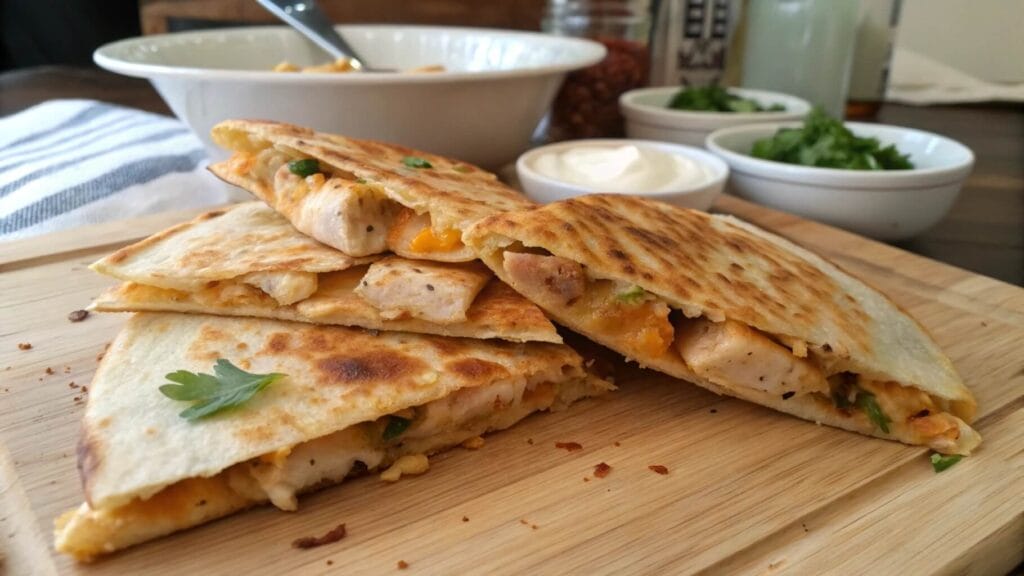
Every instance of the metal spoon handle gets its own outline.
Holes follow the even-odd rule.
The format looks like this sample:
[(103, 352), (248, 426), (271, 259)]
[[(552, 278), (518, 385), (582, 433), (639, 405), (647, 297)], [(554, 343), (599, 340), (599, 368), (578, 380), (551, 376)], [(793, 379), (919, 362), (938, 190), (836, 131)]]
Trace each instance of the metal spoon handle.
[(261, 5), (273, 14), (293, 27), (335, 58), (348, 58), (354, 69), (360, 70), (364, 69), (364, 63), (354, 50), (335, 30), (330, 21), (321, 10), (315, 0), (257, 0)]

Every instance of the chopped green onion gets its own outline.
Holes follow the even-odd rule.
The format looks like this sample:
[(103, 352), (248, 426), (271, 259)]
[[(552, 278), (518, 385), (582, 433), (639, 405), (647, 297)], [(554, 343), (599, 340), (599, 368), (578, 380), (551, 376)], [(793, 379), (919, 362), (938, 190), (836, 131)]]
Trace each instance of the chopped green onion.
[(617, 301), (633, 304), (639, 303), (647, 293), (641, 286), (634, 285), (626, 290), (615, 295)]
[(295, 160), (288, 163), (288, 168), (291, 173), (301, 177), (306, 177), (321, 171), (320, 169), (318, 160), (310, 158), (311, 159), (305, 159)]
[(388, 441), (398, 437), (404, 433), (411, 423), (412, 420), (396, 416), (389, 416), (388, 423), (382, 435), (383, 440)]
[(882, 432), (887, 434), (890, 432), (889, 425), (891, 421), (881, 409), (876, 400), (874, 395), (868, 392), (860, 391), (857, 395), (855, 401), (855, 405), (865, 413), (868, 417)]
[(955, 454), (951, 455), (942, 455), (938, 453), (933, 453), (930, 458), (934, 471), (937, 473), (941, 472), (951, 467), (957, 463), (962, 459), (962, 455)]
[(411, 168), (424, 169), (428, 169), (433, 168), (432, 164), (423, 158), (411, 156), (407, 156), (402, 159), (402, 163), (406, 166)]

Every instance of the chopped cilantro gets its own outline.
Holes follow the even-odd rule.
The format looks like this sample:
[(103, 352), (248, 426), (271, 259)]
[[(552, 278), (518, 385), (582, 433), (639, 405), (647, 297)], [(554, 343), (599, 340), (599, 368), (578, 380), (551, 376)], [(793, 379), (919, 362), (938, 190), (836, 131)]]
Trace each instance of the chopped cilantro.
[(942, 455), (938, 453), (933, 453), (930, 458), (934, 471), (937, 473), (941, 472), (951, 467), (957, 463), (962, 459), (962, 455), (955, 454), (951, 455)]
[(779, 104), (775, 104), (765, 107), (755, 100), (744, 98), (730, 93), (724, 88), (717, 86), (685, 88), (676, 93), (668, 105), (669, 109), (683, 110), (739, 113), (785, 111), (785, 107)]
[(319, 162), (315, 159), (310, 158), (291, 161), (288, 164), (288, 168), (291, 173), (301, 177), (305, 177), (320, 172)]
[(881, 409), (876, 400), (874, 395), (868, 392), (861, 391), (856, 394), (855, 405), (865, 413), (868, 417), (882, 432), (887, 434), (890, 432), (889, 425), (891, 421)]
[(618, 301), (633, 304), (637, 304), (643, 299), (647, 292), (641, 287), (636, 285), (634, 285), (622, 292), (618, 293), (615, 297)]
[(432, 164), (428, 161), (422, 158), (418, 157), (411, 156), (407, 156), (402, 159), (402, 163), (406, 166), (411, 168), (422, 169), (428, 169), (433, 168)]
[(907, 155), (900, 154), (894, 145), (882, 146), (876, 138), (858, 137), (839, 120), (833, 119), (820, 109), (814, 108), (799, 128), (781, 128), (772, 137), (759, 140), (754, 143), (751, 153), (753, 157), (785, 163), (819, 167), (855, 170), (901, 170), (914, 168)]
[(388, 423), (382, 435), (383, 440), (388, 441), (398, 437), (404, 433), (411, 423), (410, 419), (394, 416), (388, 416)]
[(166, 384), (158, 388), (162, 394), (174, 400), (194, 402), (191, 406), (178, 415), (186, 420), (196, 420), (245, 403), (267, 386), (285, 376), (279, 373), (261, 374), (249, 373), (235, 366), (227, 359), (217, 359), (214, 368), (215, 375), (203, 373), (194, 373), (182, 370), (167, 374), (165, 378), (177, 384)]

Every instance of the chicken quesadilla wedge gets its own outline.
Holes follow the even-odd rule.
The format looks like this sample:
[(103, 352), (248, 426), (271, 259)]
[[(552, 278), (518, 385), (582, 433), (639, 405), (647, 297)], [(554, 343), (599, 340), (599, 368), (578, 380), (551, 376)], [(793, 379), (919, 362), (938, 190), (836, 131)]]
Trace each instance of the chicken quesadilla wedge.
[(969, 425), (977, 405), (950, 361), (921, 326), (886, 297), (811, 252), (738, 219), (692, 211), (630, 196), (593, 195), (487, 218), (468, 230), (465, 239), (500, 278), (548, 312), (556, 321), (640, 363), (720, 393), (742, 398), (786, 413), (860, 433), (926, 446), (943, 453), (968, 454), (982, 439)]
[(292, 304), (313, 294), (318, 287), (318, 274), (343, 270), (375, 259), (370, 257), (354, 258), (322, 244), (298, 232), (283, 218), (259, 202), (250, 202), (205, 213), (188, 222), (176, 225), (117, 251), (89, 266), (94, 271), (123, 280), (162, 288), (191, 292), (217, 285), (222, 289), (252, 287), (282, 305)]
[[(389, 332), (375, 334), (362, 330), (266, 320), (142, 312), (132, 317), (107, 351), (90, 386), (77, 454), (86, 503), (55, 520), (55, 549), (85, 560), (268, 502), (283, 510), (296, 510), (298, 494), (341, 481), (352, 474), (393, 467), (386, 472), (423, 472), (425, 456), (489, 432), (509, 427), (533, 412), (562, 409), (577, 400), (609, 391), (613, 386), (584, 370), (584, 360), (566, 345), (539, 343), (520, 344)], [(166, 380), (184, 382), (193, 377), (203, 392), (236, 394), (239, 381), (252, 380), (264, 387), (223, 410), (201, 418), (186, 419), (197, 407), (162, 394)]]
[(262, 202), (252, 202), (205, 214), (120, 250), (92, 265), (94, 270), (128, 281), (101, 294), (90, 308), (99, 311), (169, 311), (258, 317), (478, 338), (501, 338), (516, 341), (562, 342), (556, 330), (538, 307), (502, 283), (480, 262), (443, 263), (388, 256), (364, 265), (374, 257), (352, 258), (308, 238)]
[(210, 166), (210, 170), (225, 181), (245, 189), (285, 216), (297, 229), (330, 246), (356, 257), (376, 254), (389, 250), (404, 257), (453, 262), (474, 260), (476, 255), (461, 242), (461, 233), (480, 218), (504, 211), (529, 208), (533, 202), (500, 182), (494, 174), (468, 164), (400, 146), (327, 134), (288, 124), (263, 121), (228, 120), (212, 128), (213, 141), (234, 153), (230, 159)]

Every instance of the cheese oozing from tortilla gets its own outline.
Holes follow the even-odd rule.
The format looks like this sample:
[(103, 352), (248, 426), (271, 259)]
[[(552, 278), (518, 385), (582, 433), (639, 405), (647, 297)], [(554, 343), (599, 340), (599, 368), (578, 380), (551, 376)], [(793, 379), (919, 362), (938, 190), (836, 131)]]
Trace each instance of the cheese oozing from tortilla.
[(456, 265), (389, 257), (371, 264), (355, 291), (378, 310), (383, 318), (392, 319), (411, 317), (443, 324), (467, 321), (466, 313), (476, 297), (488, 282), (493, 274), (479, 262), (471, 265)]
[(318, 285), (318, 274), (310, 272), (280, 271), (253, 272), (242, 277), (241, 281), (257, 288), (270, 296), (280, 304), (285, 306), (306, 299), (316, 292)]
[(214, 519), (268, 501), (282, 510), (296, 510), (297, 494), (342, 481), (356, 470), (370, 471), (388, 466), (405, 455), (431, 454), (491, 431), (506, 429), (535, 411), (559, 410), (582, 398), (609, 390), (608, 384), (588, 377), (553, 382), (538, 374), (530, 377), (501, 380), (489, 384), (461, 389), (446, 397), (401, 411), (411, 422), (405, 432), (394, 438), (383, 438), (390, 416), (363, 423), (231, 466), (211, 477), (185, 479), (165, 487), (147, 498), (137, 498), (113, 508), (93, 509), (86, 503), (55, 520), (56, 549), (83, 561)]
[(887, 433), (856, 406), (836, 403), (836, 375), (841, 373), (834, 360), (825, 357), (820, 351), (808, 350), (807, 344), (765, 334), (746, 325), (726, 319), (715, 321), (686, 310), (673, 311), (662, 298), (636, 287), (612, 280), (590, 277), (586, 269), (576, 261), (547, 254), (526, 253), (517, 248), (502, 252), (502, 267), (512, 287), (545, 308), (559, 308), (572, 316), (585, 332), (607, 334), (628, 357), (643, 359), (674, 353), (698, 377), (738, 396), (763, 402), (802, 401), (820, 405), (858, 431), (882, 437), (912, 440), (944, 453), (968, 454), (980, 441), (980, 435), (948, 410), (947, 404), (917, 389), (894, 382), (879, 382), (847, 372), (851, 391), (871, 392), (890, 422)]

